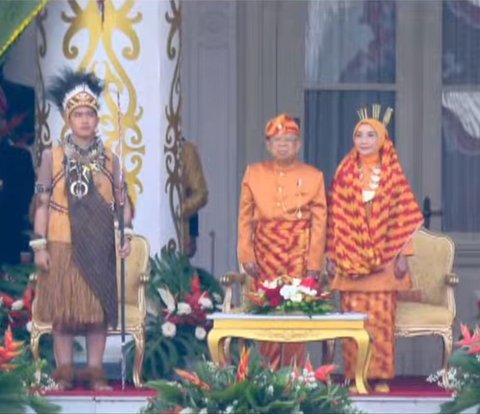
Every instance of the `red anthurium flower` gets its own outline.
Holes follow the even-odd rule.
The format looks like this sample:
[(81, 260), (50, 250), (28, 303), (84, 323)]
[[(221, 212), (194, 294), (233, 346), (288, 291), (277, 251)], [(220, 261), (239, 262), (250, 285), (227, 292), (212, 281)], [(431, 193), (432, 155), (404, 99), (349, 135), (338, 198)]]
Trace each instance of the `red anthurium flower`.
[(311, 277), (305, 277), (307, 278), (303, 278), (300, 284), (302, 286), (306, 287), (310, 289), (317, 289), (318, 287), (318, 282), (315, 278)]
[(208, 391), (211, 389), (209, 385), (209, 384), (206, 383), (199, 379), (196, 373), (192, 374), (184, 370), (180, 369), (175, 369), (176, 374), (199, 387)]
[(243, 346), (240, 359), (237, 370), (237, 374), (236, 376), (237, 382), (241, 382), (246, 380), (248, 376), (250, 359), (250, 350), (247, 350), (245, 346), (244, 348)]
[(32, 303), (35, 295), (35, 291), (32, 285), (29, 285), (26, 289), (24, 293), (23, 299), (24, 303), (24, 308), (26, 308), (30, 313), (32, 308)]
[(23, 345), (23, 341), (19, 342), (20, 341), (14, 341), (13, 339), (13, 335), (10, 326), (6, 330), (4, 338), (5, 347), (9, 350), (12, 351), (16, 351), (20, 349)]
[(318, 368), (315, 372), (315, 378), (320, 381), (324, 382), (328, 382), (330, 374), (334, 372), (337, 368), (335, 364), (331, 364), (329, 365), (324, 365)]
[(8, 295), (4, 293), (0, 293), (0, 298), (1, 298), (3, 303), (6, 307), (10, 308), (12, 304), (13, 304), (15, 300), (11, 297)]
[(472, 345), (476, 344), (480, 342), (480, 335), (477, 331), (472, 337), (469, 327), (464, 324), (461, 324), (461, 329), (463, 340), (456, 341), (456, 345), (462, 347), (468, 347)]

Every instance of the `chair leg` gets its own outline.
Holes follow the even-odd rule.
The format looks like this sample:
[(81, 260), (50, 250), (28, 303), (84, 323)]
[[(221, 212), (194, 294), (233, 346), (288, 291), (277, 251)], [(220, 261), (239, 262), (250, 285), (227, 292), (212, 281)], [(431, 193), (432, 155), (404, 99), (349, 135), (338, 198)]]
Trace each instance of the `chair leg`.
[(453, 338), (452, 329), (449, 329), (449, 331), (442, 334), (443, 342), (444, 346), (443, 351), (443, 369), (447, 370), (448, 366), (449, 359), (451, 355), (453, 347)]
[(133, 381), (136, 388), (142, 388), (142, 378), (141, 380), (145, 348), (144, 331), (143, 329), (131, 333), (134, 339), (135, 343), (135, 356), (133, 372)]
[(327, 340), (322, 342), (322, 364), (326, 365), (327, 364), (332, 364), (334, 359), (335, 349), (335, 341), (336, 340), (332, 339), (331, 340)]
[[(41, 331), (39, 330), (38, 329), (34, 323), (32, 323), (32, 326), (30, 342), (31, 350), (35, 363), (37, 363), (40, 359), (39, 343), (42, 335)], [(35, 373), (35, 376), (38, 382), (40, 382), (41, 375), (41, 371), (38, 367)]]

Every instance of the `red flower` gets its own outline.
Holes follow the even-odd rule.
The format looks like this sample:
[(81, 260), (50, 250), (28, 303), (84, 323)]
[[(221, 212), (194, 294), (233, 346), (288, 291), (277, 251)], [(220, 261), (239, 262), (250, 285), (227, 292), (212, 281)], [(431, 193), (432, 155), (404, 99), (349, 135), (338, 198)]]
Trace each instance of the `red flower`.
[(4, 293), (0, 293), (0, 300), (1, 298), (3, 303), (6, 307), (10, 308), (12, 304), (13, 304), (15, 300), (10, 296)]
[(35, 291), (32, 285), (28, 285), (24, 293), (23, 299), (24, 303), (24, 308), (27, 309), (31, 314), (32, 304), (35, 294)]
[(176, 374), (190, 382), (205, 390), (209, 391), (211, 389), (209, 384), (206, 383), (199, 379), (198, 375), (196, 373), (192, 374), (184, 370), (180, 369), (175, 369)]
[(337, 368), (335, 364), (332, 364), (328, 365), (324, 365), (318, 368), (315, 372), (315, 378), (320, 381), (325, 382), (329, 381), (330, 374), (334, 372)]
[(316, 290), (318, 287), (318, 282), (315, 278), (311, 277), (307, 277), (303, 278), (300, 284), (300, 285), (308, 288), (313, 290), (314, 289)]
[(461, 324), (461, 329), (463, 340), (456, 341), (456, 345), (462, 347), (467, 347), (471, 346), (480, 342), (480, 335), (477, 331), (472, 337), (470, 330), (465, 324)]
[(241, 382), (246, 380), (248, 375), (249, 370), (250, 356), (250, 350), (247, 350), (245, 346), (244, 348), (243, 346), (239, 363), (237, 370), (237, 377), (236, 375), (237, 382)]
[(478, 344), (478, 345), (469, 349), (468, 354), (480, 354), (480, 344)]
[(21, 349), (24, 342), (18, 342), (13, 340), (13, 336), (10, 325), (5, 332), (4, 341), (5, 346), (0, 346), (0, 370), (7, 370), (14, 369), (15, 365), (8, 363), (22, 354), (23, 350)]
[(283, 299), (281, 295), (280, 296), (280, 291), (282, 286), (278, 286), (274, 288), (269, 288), (263, 287), (264, 292), (265, 290), (265, 295), (269, 302), (270, 306), (275, 307), (279, 306), (282, 303)]

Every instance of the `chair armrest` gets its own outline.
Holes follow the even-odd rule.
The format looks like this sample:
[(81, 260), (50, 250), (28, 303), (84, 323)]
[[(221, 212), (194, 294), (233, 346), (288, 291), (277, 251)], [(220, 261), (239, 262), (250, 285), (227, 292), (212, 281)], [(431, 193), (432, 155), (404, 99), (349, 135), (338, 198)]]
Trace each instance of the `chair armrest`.
[(229, 272), (222, 276), (220, 281), (222, 285), (226, 287), (231, 287), (234, 283), (238, 283), (243, 286), (246, 282), (247, 278), (247, 274), (243, 273), (233, 272)]
[(445, 276), (445, 283), (449, 286), (454, 287), (458, 285), (459, 281), (459, 279), (456, 273), (447, 273)]
[(247, 282), (247, 274), (243, 273), (233, 272), (228, 272), (221, 277), (220, 282), (224, 287), (225, 294), (224, 297), (224, 301), (222, 307), (222, 312), (230, 312), (232, 308), (233, 294), (233, 290), (232, 286), (236, 283), (240, 284), (243, 290)]

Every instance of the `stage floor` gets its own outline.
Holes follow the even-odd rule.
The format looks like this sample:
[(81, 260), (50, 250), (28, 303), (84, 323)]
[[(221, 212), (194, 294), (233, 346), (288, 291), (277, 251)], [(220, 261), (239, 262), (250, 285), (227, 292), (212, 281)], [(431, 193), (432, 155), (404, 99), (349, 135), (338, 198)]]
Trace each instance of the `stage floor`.
[[(398, 377), (391, 384), (391, 392), (387, 394), (372, 393), (367, 395), (351, 395), (357, 407), (368, 413), (420, 413), (431, 414), (439, 412), (440, 404), (451, 399), (451, 394), (436, 385), (425, 382), (425, 377)], [(114, 390), (103, 392), (94, 392), (82, 389), (61, 392), (57, 391), (47, 392), (47, 397), (53, 402), (62, 407), (62, 413), (78, 414), (83, 413), (100, 413), (104, 414), (111, 413), (138, 413), (140, 409), (146, 406), (148, 399), (154, 397), (155, 392), (147, 389), (135, 389), (131, 384), (123, 392), (119, 383), (113, 383)], [(474, 409), (464, 413), (475, 413)]]

